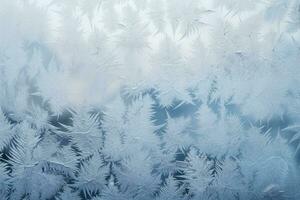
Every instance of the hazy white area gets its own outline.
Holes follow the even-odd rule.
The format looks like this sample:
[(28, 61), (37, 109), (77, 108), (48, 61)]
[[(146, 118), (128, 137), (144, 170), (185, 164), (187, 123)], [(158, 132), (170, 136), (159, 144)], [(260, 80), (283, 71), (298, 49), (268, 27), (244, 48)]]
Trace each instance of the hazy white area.
[[(143, 52), (133, 52), (137, 55), (123, 55), (125, 59), (133, 59), (134, 65), (140, 65), (137, 63), (142, 62), (142, 66), (132, 66), (132, 64), (123, 67), (121, 75), (107, 73), (94, 67), (82, 68), (72, 65), (70, 60), (73, 56), (82, 58), (84, 53), (81, 45), (87, 45), (82, 43), (96, 43), (97, 38), (93, 38), (93, 34), (97, 31), (107, 36), (108, 45), (114, 48), (116, 38), (121, 30), (116, 28), (124, 21), (129, 8), (135, 10), (139, 9), (138, 15), (140, 23), (147, 26), (147, 48), (147, 54), (157, 52), (160, 47), (159, 43), (167, 37), (180, 47), (180, 52), (183, 57), (187, 58), (193, 54), (193, 45), (196, 39), (201, 41), (203, 48), (208, 50), (209, 57), (205, 59), (214, 60), (220, 59), (215, 55), (211, 55), (211, 50), (215, 50), (216, 33), (221, 32), (226, 32), (225, 24), (237, 30), (242, 34), (256, 34), (257, 39), (262, 42), (269, 39), (273, 44), (277, 41), (288, 25), (288, 20), (289, 16), (287, 12), (281, 21), (275, 22), (269, 21), (263, 22), (262, 18), (266, 17), (265, 8), (271, 5), (271, 2), (261, 1), (254, 2), (252, 1), (214, 1), (208, 0), (200, 1), (196, 1), (190, 4), (196, 4), (205, 13), (197, 18), (203, 24), (196, 29), (199, 34), (191, 34), (187, 37), (182, 38), (183, 34), (181, 26), (175, 27), (171, 21), (166, 20), (167, 25), (161, 33), (155, 34), (157, 28), (151, 21), (151, 12), (156, 9), (160, 12), (167, 12), (163, 15), (168, 15), (168, 9), (173, 9), (172, 12), (176, 13), (178, 8), (167, 8), (167, 1), (160, 0), (151, 2), (145, 7), (138, 1), (130, 1), (123, 3), (111, 5), (108, 1), (97, 0), (91, 1), (77, 1), (79, 6), (74, 11), (70, 11), (75, 4), (72, 0), (63, 6), (59, 1), (45, 1), (36, 2), (38, 6), (42, 8), (43, 12), (47, 13), (47, 22), (48, 26), (45, 41), (53, 49), (58, 51), (58, 58), (66, 68), (63, 80), (66, 84), (60, 84), (60, 88), (61, 96), (65, 96), (64, 100), (65, 105), (96, 104), (113, 98), (115, 94), (120, 92), (120, 88), (128, 83), (127, 76), (136, 76), (130, 79), (138, 79), (149, 74), (154, 74), (159, 72), (148, 63), (150, 58), (145, 55), (138, 55)], [(69, 37), (70, 42), (74, 42), (78, 44), (63, 44), (64, 40), (61, 36), (62, 30), (66, 35), (62, 37)], [(184, 17), (193, 17), (191, 13), (187, 12)], [(80, 40), (76, 41), (76, 34), (81, 34)], [(277, 2), (279, 8), (285, 5), (284, 0), (281, 4)], [(70, 19), (70, 33), (66, 24)], [(33, 24), (34, 28), (40, 27), (40, 24)], [(298, 34), (293, 34), (294, 39), (300, 36)], [(72, 28), (80, 32), (76, 33), (72, 32)], [(189, 2), (181, 3), (188, 7)], [(259, 27), (259, 31), (255, 32), (255, 27)], [(68, 51), (65, 56), (61, 51)], [(290, 4), (290, 10), (294, 4)], [(131, 58), (125, 58), (128, 56), (134, 56)], [(95, 93), (96, 89), (100, 92)], [(42, 23), (37, 20), (36, 23)], [(95, 62), (89, 59), (89, 62)], [(111, 22), (110, 26), (106, 25)]]

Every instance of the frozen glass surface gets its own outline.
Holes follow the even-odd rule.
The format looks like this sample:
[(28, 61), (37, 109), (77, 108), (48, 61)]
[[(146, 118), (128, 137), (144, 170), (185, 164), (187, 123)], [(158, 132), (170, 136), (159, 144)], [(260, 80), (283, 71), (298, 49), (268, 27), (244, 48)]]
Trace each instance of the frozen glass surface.
[(300, 0), (0, 0), (0, 200), (253, 200), (300, 200)]

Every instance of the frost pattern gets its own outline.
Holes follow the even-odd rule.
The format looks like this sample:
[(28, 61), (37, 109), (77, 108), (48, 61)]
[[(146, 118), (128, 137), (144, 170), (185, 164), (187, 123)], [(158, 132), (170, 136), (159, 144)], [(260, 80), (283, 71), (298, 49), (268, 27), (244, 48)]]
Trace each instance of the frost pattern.
[(299, 156), (300, 151), (300, 0), (202, 0), (45, 0), (41, 1), (27, 0), (1, 0), (0, 7), (0, 200), (200, 200), (296, 200), (300, 198)]

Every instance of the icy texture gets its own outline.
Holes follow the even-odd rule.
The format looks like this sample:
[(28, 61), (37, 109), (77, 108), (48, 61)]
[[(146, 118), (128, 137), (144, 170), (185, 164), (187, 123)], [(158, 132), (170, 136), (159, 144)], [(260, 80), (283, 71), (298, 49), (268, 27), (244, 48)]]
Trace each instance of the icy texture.
[(68, 0), (0, 0), (0, 200), (206, 200), (300, 200), (299, 160), (300, 156), (300, 0)]

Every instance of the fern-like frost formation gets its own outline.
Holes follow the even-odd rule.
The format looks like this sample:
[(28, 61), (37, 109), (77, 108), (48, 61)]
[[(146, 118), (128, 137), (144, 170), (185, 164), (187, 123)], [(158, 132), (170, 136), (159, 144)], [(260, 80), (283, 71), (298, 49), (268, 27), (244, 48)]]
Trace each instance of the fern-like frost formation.
[(296, 200), (300, 198), (300, 0), (294, 0), (110, 0), (0, 0), (0, 200)]

